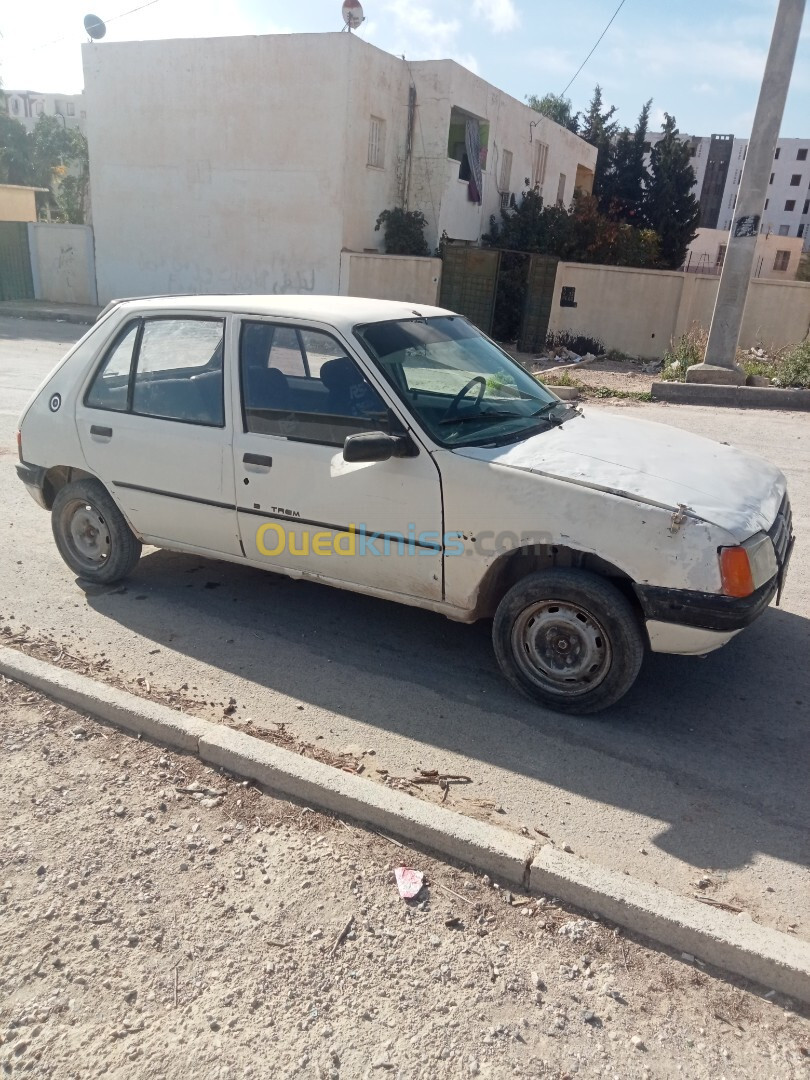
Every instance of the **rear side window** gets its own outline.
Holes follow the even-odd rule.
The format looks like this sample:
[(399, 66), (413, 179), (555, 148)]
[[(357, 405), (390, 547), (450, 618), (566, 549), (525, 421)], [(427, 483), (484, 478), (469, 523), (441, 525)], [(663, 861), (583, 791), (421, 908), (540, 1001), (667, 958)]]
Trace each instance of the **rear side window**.
[(224, 322), (220, 320), (182, 319), (157, 319), (145, 321), (136, 364), (132, 397), (132, 412), (142, 415), (221, 427), (224, 422), (223, 387), (223, 342)]
[(192, 318), (137, 319), (129, 325), (113, 346), (97, 372), (85, 400), (87, 407), (139, 414), (144, 416), (210, 426), (224, 426), (223, 369), (224, 320)]
[(96, 375), (86, 399), (86, 403), (89, 407), (126, 412), (128, 405), (128, 389), (134, 349), (140, 324), (139, 320), (129, 324), (113, 346)]

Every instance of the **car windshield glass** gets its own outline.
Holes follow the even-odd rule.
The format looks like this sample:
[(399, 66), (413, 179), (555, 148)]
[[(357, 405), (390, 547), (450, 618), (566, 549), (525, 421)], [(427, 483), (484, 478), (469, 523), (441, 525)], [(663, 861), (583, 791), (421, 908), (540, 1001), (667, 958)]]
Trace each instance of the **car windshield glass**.
[(445, 446), (475, 445), (521, 438), (560, 422), (557, 410), (564, 419), (566, 408), (516, 361), (460, 316), (440, 316), (376, 323), (356, 328), (358, 337), (390, 383), (436, 441)]

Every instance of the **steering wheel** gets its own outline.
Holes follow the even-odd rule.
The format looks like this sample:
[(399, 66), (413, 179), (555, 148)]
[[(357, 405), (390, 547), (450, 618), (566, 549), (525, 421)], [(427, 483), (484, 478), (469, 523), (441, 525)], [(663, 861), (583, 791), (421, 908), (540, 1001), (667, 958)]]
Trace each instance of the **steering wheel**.
[(479, 405), (484, 395), (486, 388), (486, 379), (480, 375), (474, 377), (466, 384), (461, 389), (455, 396), (445, 412), (442, 422), (446, 422), (453, 419), (457, 414), (460, 405), (471, 389), (477, 385), (479, 387), (476, 399), (475, 404)]

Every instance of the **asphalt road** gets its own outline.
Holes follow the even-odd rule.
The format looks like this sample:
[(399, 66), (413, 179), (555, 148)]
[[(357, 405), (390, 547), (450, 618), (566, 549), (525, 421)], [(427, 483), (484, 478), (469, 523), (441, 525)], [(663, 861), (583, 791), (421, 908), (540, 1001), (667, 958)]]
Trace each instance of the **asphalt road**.
[(403, 777), (422, 767), (471, 776), (472, 786), (453, 789), (449, 806), (516, 827), (538, 828), (592, 860), (691, 895), (704, 873), (712, 880), (709, 895), (741, 907), (759, 921), (810, 938), (808, 754), (810, 725), (810, 565), (805, 538), (810, 534), (810, 415), (722, 410), (660, 405), (632, 406), (621, 410), (696, 431), (763, 454), (788, 474), (798, 541), (783, 602), (722, 650), (706, 659), (648, 656), (637, 685), (623, 702), (599, 719), (565, 719), (518, 697), (500, 676), (490, 647), (488, 624), (462, 627), (439, 616), (251, 569), (152, 549), (146, 553), (125, 590), (85, 594), (56, 554), (47, 516), (29, 497), (14, 475), (16, 419), (28, 396), (82, 328), (0, 318), (0, 626), (29, 627), (89, 656), (104, 653), (122, 674), (175, 690), (183, 684), (214, 703), (235, 697), (239, 716), (284, 723), (301, 739), (339, 752), (349, 744), (376, 752), (365, 763)]

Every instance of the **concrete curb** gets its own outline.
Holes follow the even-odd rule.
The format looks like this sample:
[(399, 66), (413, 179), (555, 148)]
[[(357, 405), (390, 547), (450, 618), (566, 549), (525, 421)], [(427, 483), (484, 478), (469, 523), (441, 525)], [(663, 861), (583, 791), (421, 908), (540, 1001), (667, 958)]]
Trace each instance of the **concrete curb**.
[(753, 923), (747, 918), (720, 911), (601, 867), (548, 845), (539, 850), (531, 840), (317, 762), (225, 726), (201, 720), (0, 646), (0, 674), (40, 691), (54, 699), (125, 730), (200, 757), (205, 762), (261, 784), (272, 791), (348, 817), (496, 877), (506, 883), (556, 897), (670, 947), (809, 1003), (810, 999), (810, 944)]
[(661, 381), (652, 383), (651, 400), (680, 404), (691, 404), (718, 407), (751, 408), (802, 411), (810, 411), (810, 389), (749, 386), (730, 386), (710, 384), (669, 382)]
[(79, 325), (94, 325), (99, 309), (86, 309), (72, 310), (68, 308), (46, 307), (39, 307), (32, 304), (14, 304), (14, 302), (1, 302), (0, 307), (0, 317), (19, 318), (32, 320), (59, 321)]

